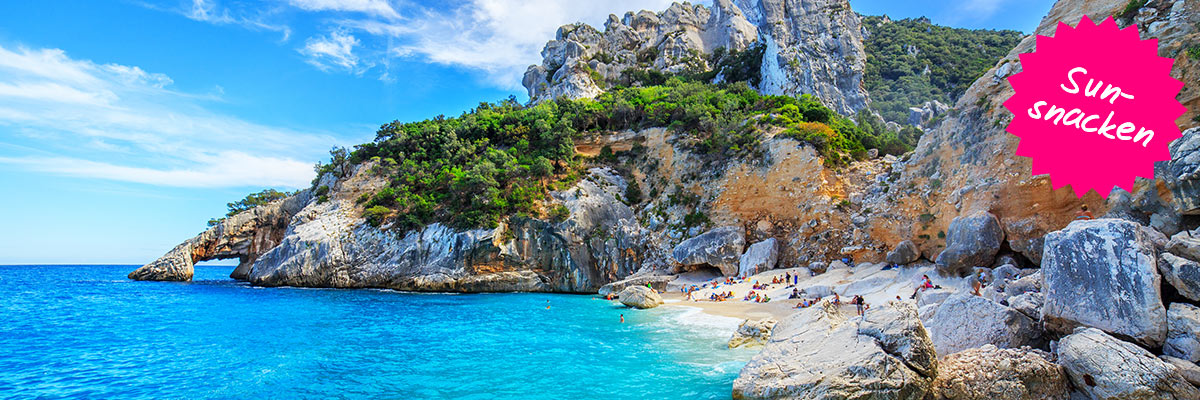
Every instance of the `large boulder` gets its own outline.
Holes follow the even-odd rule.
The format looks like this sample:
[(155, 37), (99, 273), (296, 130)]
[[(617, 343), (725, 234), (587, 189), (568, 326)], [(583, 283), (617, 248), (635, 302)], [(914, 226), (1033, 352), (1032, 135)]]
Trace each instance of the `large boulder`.
[(894, 301), (872, 309), (863, 317), (848, 319), (832, 304), (824, 302), (791, 315), (778, 323), (763, 350), (744, 367), (733, 385), (733, 398), (738, 399), (838, 399), (845, 398), (919, 400), (926, 395), (937, 372), (936, 355), (928, 335), (918, 319), (916, 309), (912, 304)]
[(1182, 137), (1170, 143), (1170, 153), (1174, 156), (1168, 161), (1155, 163), (1155, 174), (1172, 195), (1168, 204), (1177, 214), (1194, 215), (1200, 212), (1200, 128), (1194, 127), (1183, 132)]
[(766, 344), (771, 335), (771, 331), (778, 322), (773, 319), (768, 318), (760, 320), (754, 321), (748, 319), (743, 321), (728, 341), (728, 348), (760, 346)]
[(1186, 303), (1172, 303), (1168, 312), (1167, 323), (1168, 330), (1166, 340), (1163, 346), (1163, 354), (1187, 360), (1193, 362), (1200, 362), (1200, 308)]
[(1117, 339), (1096, 328), (1082, 328), (1060, 340), (1056, 351), (1059, 364), (1065, 368), (1075, 388), (1087, 394), (1090, 398), (1099, 400), (1136, 399), (1158, 399), (1189, 400), (1200, 399), (1200, 390), (1188, 383), (1177, 368), (1157, 358), (1148, 351), (1134, 344)]
[(1042, 292), (1043, 276), (1041, 270), (1032, 274), (1021, 277), (1013, 281), (1007, 283), (1005, 287), (1005, 294), (1009, 296), (1016, 296), (1027, 293), (1031, 293)]
[(947, 289), (928, 289), (918, 292), (917, 297), (917, 304), (918, 308), (928, 305), (938, 305), (957, 292)]
[(627, 306), (642, 309), (647, 309), (656, 307), (664, 303), (662, 297), (654, 291), (644, 286), (629, 286), (620, 292), (618, 296), (621, 303)]
[(1044, 298), (1041, 293), (1033, 292), (1029, 292), (1020, 295), (1008, 297), (1006, 301), (1010, 307), (1024, 314), (1035, 321), (1040, 321), (1042, 317), (1041, 313), (1044, 303)]
[(1177, 368), (1185, 379), (1185, 380), (1195, 386), (1200, 386), (1200, 366), (1193, 362), (1166, 355), (1162, 355), (1158, 357), (1163, 361)]
[(1200, 264), (1195, 261), (1169, 253), (1161, 253), (1158, 266), (1163, 278), (1184, 297), (1194, 301), (1200, 301)]
[(886, 261), (893, 264), (902, 265), (908, 264), (917, 261), (920, 257), (921, 254), (919, 249), (913, 241), (909, 240), (905, 240), (896, 245), (896, 247), (886, 255)]
[(1200, 261), (1200, 237), (1193, 236), (1193, 232), (1184, 231), (1176, 234), (1171, 237), (1167, 245), (1167, 250), (1176, 255), (1195, 261)]
[(939, 355), (947, 355), (989, 344), (1004, 348), (1015, 348), (1023, 346), (1036, 346), (1040, 344), (1042, 335), (1036, 322), (1021, 312), (967, 292), (960, 292), (944, 300), (930, 319), (924, 321)]
[(999, 250), (1005, 237), (999, 221), (995, 215), (985, 211), (979, 211), (969, 215), (957, 217), (950, 222), (946, 240), (947, 248), (936, 257), (936, 261), (939, 271), (946, 275), (954, 275), (961, 276), (970, 272), (973, 267), (980, 266), (990, 266)]
[(1161, 299), (1160, 278), (1157, 266), (1156, 248), (1152, 238), (1136, 223), (1119, 219), (1075, 220), (1065, 228), (1047, 235), (1042, 264), (1044, 303), (1043, 315), (1047, 329), (1065, 334), (1080, 326), (1095, 327), (1123, 338), (1128, 338), (1149, 347), (1158, 347), (1166, 337), (1166, 310)]
[(770, 238), (751, 245), (747, 250), (745, 254), (741, 256), (739, 264), (739, 276), (745, 277), (769, 270), (774, 268), (778, 260), (779, 248), (778, 241), (774, 238)]
[(989, 344), (979, 348), (969, 349), (940, 359), (938, 376), (934, 383), (934, 398), (950, 400), (1016, 400), (1039, 399), (1065, 399), (1068, 395), (1069, 382), (1063, 368), (1052, 361), (1053, 355), (1042, 351), (1028, 348), (1014, 349), (1002, 349)]
[(745, 243), (745, 234), (742, 228), (732, 226), (716, 228), (690, 239), (684, 241), (675, 247), (672, 253), (673, 260), (684, 267), (705, 266), (717, 267), (725, 276), (735, 276), (738, 272), (739, 264)]

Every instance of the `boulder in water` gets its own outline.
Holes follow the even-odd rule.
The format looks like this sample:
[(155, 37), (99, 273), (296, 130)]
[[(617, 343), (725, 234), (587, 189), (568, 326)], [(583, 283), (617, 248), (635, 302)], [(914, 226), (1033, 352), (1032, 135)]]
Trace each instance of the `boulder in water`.
[(618, 296), (621, 303), (627, 306), (642, 309), (647, 309), (656, 307), (664, 303), (662, 297), (651, 289), (644, 286), (629, 286), (620, 292)]
[(769, 318), (755, 321), (747, 319), (742, 322), (729, 340), (727, 345), (730, 348), (760, 346), (764, 345), (770, 338), (772, 328), (776, 325), (777, 321), (773, 319)]

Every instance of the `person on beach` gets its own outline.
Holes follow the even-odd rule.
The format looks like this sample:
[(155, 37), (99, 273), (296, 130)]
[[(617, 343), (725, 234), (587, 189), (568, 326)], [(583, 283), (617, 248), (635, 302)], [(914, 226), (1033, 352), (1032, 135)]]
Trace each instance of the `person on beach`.
[(834, 292), (833, 295), (834, 298), (833, 303), (835, 305), (840, 305), (840, 297), (838, 293)]
[(857, 310), (857, 315), (861, 316), (864, 315), (864, 301), (863, 297), (859, 295), (855, 295), (852, 301), (856, 306)]
[(1080, 211), (1077, 212), (1075, 216), (1075, 220), (1090, 220), (1095, 219), (1093, 215), (1089, 210), (1088, 206), (1084, 203), (1081, 207)]
[(910, 298), (915, 299), (918, 292), (925, 290), (931, 289), (935, 287), (932, 283), (931, 279), (927, 275), (923, 275), (923, 280), (921, 284), (915, 289), (913, 294)]

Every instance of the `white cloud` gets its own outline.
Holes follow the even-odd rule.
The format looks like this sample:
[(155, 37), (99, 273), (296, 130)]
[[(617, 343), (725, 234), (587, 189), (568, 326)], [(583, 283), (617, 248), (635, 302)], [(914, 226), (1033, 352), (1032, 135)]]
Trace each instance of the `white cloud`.
[(208, 110), (202, 102), (208, 98), (170, 90), (172, 80), (166, 75), (147, 72), (137, 67), (72, 59), (59, 49), (0, 48), (0, 124), (1, 142), (22, 143), (21, 148), (36, 148), (36, 156), (25, 150), (0, 157), (0, 165), (47, 173), (159, 185), (194, 187), (273, 186), (306, 187), (313, 174), (309, 160), (319, 159), (334, 139), (327, 135), (301, 132), (258, 124)]
[(301, 9), (309, 11), (340, 11), (364, 13), (372, 16), (394, 20), (401, 18), (399, 14), (386, 0), (290, 0), (290, 4)]
[(564, 0), (472, 0), (459, 8), (447, 11), (428, 9), (415, 10), (413, 17), (399, 22), (372, 20), (346, 21), (346, 26), (376, 35), (400, 39), (400, 43), (391, 48), (389, 53), (420, 57), (429, 62), (460, 67), (483, 72), (493, 86), (508, 88), (519, 88), (522, 75), (529, 65), (541, 63), (540, 52), (547, 41), (554, 39), (555, 33), (561, 25), (577, 22), (586, 22), (603, 31), (603, 23), (609, 14), (623, 15), (627, 11), (650, 10), (663, 11), (671, 4), (672, 0), (620, 0), (600, 2), (584, 2)]
[(282, 41), (286, 41), (290, 38), (291, 30), (287, 25), (272, 22), (268, 22), (268, 17), (279, 9), (274, 8), (252, 12), (222, 6), (217, 4), (217, 0), (190, 0), (190, 4), (180, 7), (165, 7), (158, 3), (140, 2), (141, 6), (151, 9), (179, 14), (193, 20), (218, 25), (237, 25), (251, 30), (276, 32), (282, 34)]
[(359, 64), (359, 59), (354, 53), (354, 48), (360, 44), (359, 40), (352, 35), (340, 30), (335, 30), (328, 35), (308, 38), (304, 47), (297, 50), (308, 57), (307, 62), (323, 71), (328, 71), (332, 69), (340, 69), (355, 72)]

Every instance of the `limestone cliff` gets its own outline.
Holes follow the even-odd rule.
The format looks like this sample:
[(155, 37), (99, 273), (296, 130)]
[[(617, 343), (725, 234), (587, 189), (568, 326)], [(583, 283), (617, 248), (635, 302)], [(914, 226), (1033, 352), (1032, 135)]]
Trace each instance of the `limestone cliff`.
[(861, 22), (846, 0), (715, 0), (712, 7), (676, 3), (660, 14), (648, 11), (628, 12), (621, 18), (610, 14), (602, 32), (583, 23), (562, 26), (542, 51), (543, 63), (528, 67), (523, 82), (532, 100), (541, 101), (558, 97), (589, 98), (599, 95), (608, 86), (620, 83), (629, 71), (649, 69), (666, 73), (694, 73), (713, 69), (709, 57), (715, 50), (742, 51), (756, 42), (765, 47), (761, 65), (759, 91), (769, 94), (812, 94), (836, 111), (848, 115), (866, 107), (868, 102), (862, 81), (865, 59)]
[[(388, 183), (365, 162), (343, 178), (325, 173), (315, 187), (329, 186), (328, 202), (303, 192), (285, 200), (239, 214), (176, 247), (160, 259), (129, 274), (133, 280), (189, 280), (193, 263), (222, 257), (242, 260), (233, 277), (266, 286), (366, 287), (442, 291), (541, 291), (588, 292), (638, 273), (657, 276), (705, 265), (685, 265), (673, 255), (677, 245), (717, 227), (741, 232), (739, 245), (723, 247), (740, 253), (753, 244), (774, 239), (778, 244), (777, 267), (809, 266), (818, 273), (828, 260), (851, 256), (857, 261), (880, 261), (902, 241), (909, 261), (938, 259), (944, 273), (968, 273), (972, 267), (950, 259), (970, 260), (970, 264), (1037, 266), (1041, 261), (1044, 234), (1064, 227), (1082, 202), (1091, 206), (1095, 213), (1135, 220), (1170, 235), (1196, 223), (1200, 208), (1200, 132), (1194, 121), (1200, 90), (1188, 87), (1179, 98), (1191, 111), (1178, 122), (1188, 132), (1172, 146), (1173, 161), (1158, 164), (1158, 181), (1140, 180), (1134, 194), (1114, 193), (1107, 202), (1092, 194), (1080, 201), (1068, 190), (1053, 191), (1046, 176), (1030, 176), (1029, 160), (1013, 156), (1018, 139), (1003, 130), (1011, 115), (1000, 105), (1012, 92), (1005, 78), (1019, 70), (1017, 55), (1034, 50), (1031, 35), (971, 86), (944, 119), (922, 137), (915, 151), (902, 157), (876, 157), (839, 168), (828, 168), (813, 147), (766, 132), (761, 156), (720, 161), (694, 152), (683, 135), (665, 127), (622, 132), (593, 132), (574, 140), (577, 153), (593, 157), (605, 145), (618, 153), (619, 174), (607, 165), (594, 165), (579, 182), (544, 199), (547, 207), (562, 205), (570, 212), (562, 222), (519, 217), (505, 218), (496, 229), (456, 230), (436, 223), (414, 231), (371, 226), (362, 217), (358, 197), (379, 191)], [(847, 9), (824, 9), (840, 3), (758, 1), (752, 4), (717, 0), (712, 8), (677, 4), (660, 14), (645, 12), (610, 19), (603, 34), (583, 24), (564, 27), (547, 47), (543, 65), (529, 69), (534, 76), (553, 69), (556, 82), (592, 77), (562, 71), (565, 65), (584, 65), (608, 79), (637, 58), (646, 49), (655, 49), (654, 69), (684, 68), (685, 49), (744, 48), (765, 34), (778, 43), (809, 43), (783, 52), (802, 59), (818, 39), (848, 55), (857, 54), (851, 43), (834, 45), (859, 33), (830, 34), (853, 26), (857, 18)], [(1127, 23), (1137, 23), (1145, 38), (1158, 37), (1161, 55), (1175, 57), (1174, 77), (1195, 80), (1200, 63), (1187, 59), (1184, 45), (1199, 42), (1200, 5), (1179, 0), (1150, 3)], [(824, 98), (828, 103), (853, 110), (862, 86), (853, 77), (853, 62), (847, 71), (805, 67), (811, 78), (786, 75), (791, 85), (837, 89), (838, 99)], [(1102, 18), (1125, 6), (1121, 0), (1061, 0), (1038, 27), (1038, 34), (1050, 34), (1058, 22), (1076, 23), (1082, 14)], [(649, 197), (627, 205), (623, 193), (632, 181)], [(971, 239), (986, 231), (999, 248), (977, 249)], [(535, 99), (555, 90), (575, 90), (565, 86), (529, 86)], [(993, 221), (1000, 229), (983, 229), (960, 217), (983, 215), (979, 220)], [(950, 239), (959, 240), (955, 252), (971, 257), (938, 257)]]

